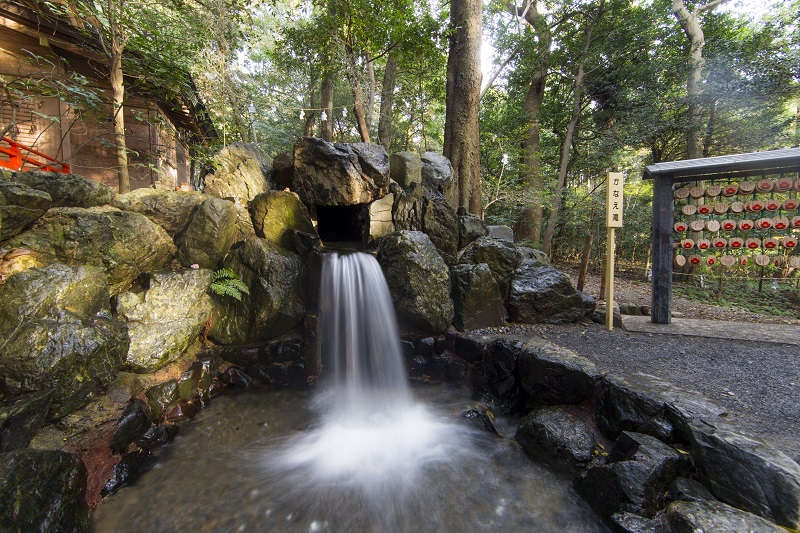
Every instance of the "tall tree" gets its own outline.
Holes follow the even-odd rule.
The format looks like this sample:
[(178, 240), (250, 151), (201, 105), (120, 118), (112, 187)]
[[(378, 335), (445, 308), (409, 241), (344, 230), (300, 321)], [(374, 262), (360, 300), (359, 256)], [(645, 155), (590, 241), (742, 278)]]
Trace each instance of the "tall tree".
[(705, 61), (703, 54), (705, 38), (700, 21), (702, 15), (728, 0), (713, 0), (704, 4), (696, 4), (691, 11), (686, 7), (684, 0), (672, 0), (672, 11), (689, 41), (689, 48), (687, 66), (686, 96), (688, 101), (687, 140), (687, 159), (703, 158), (703, 118), (704, 112), (702, 100), (703, 91), (701, 83)]
[(482, 216), (482, 205), (480, 171), (479, 125), (478, 116), (482, 78), (480, 60), (480, 54), (482, 27), (482, 0), (451, 0), (450, 29), (451, 33), (447, 67), (446, 115), (444, 133), (444, 154), (452, 163), (457, 185), (457, 204), (473, 214)]

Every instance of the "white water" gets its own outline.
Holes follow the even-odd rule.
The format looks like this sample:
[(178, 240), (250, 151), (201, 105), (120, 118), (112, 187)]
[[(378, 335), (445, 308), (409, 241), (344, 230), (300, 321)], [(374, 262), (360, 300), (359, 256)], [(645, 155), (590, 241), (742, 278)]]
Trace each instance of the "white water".
[(413, 402), (407, 379), (393, 304), (380, 267), (373, 256), (361, 253), (343, 255), (331, 254), (324, 257), (320, 295), (320, 331), (324, 372), (327, 376), (323, 389), (314, 402), (320, 418), (318, 425), (288, 441), (281, 453), (268, 459), (268, 468), (274, 472), (279, 471), (307, 487), (332, 486), (355, 488), (379, 507), (385, 497), (397, 498), (414, 485), (423, 469), (444, 464), (464, 455), (465, 430), (450, 420), (435, 416), (424, 406)]

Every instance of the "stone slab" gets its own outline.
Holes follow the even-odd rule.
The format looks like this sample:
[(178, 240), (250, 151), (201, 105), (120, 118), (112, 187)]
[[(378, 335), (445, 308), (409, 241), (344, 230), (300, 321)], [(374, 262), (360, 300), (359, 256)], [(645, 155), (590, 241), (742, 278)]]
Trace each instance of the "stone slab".
[(784, 324), (749, 323), (699, 319), (673, 318), (671, 324), (652, 324), (650, 317), (642, 316), (626, 316), (622, 316), (623, 326), (626, 330), (634, 332), (667, 334), (736, 340), (767, 342), (778, 344), (800, 345), (800, 326)]

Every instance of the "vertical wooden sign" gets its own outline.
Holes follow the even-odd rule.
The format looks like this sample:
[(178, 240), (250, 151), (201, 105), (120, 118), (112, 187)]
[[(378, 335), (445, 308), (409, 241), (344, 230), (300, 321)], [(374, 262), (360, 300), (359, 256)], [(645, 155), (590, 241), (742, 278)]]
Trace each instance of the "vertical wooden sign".
[(613, 313), (614, 293), (613, 289), (615, 248), (615, 228), (622, 227), (623, 213), (623, 195), (624, 177), (622, 173), (609, 171), (607, 179), (607, 239), (606, 254), (607, 262), (605, 287), (606, 291), (605, 297), (606, 303), (606, 329), (609, 331), (613, 330)]

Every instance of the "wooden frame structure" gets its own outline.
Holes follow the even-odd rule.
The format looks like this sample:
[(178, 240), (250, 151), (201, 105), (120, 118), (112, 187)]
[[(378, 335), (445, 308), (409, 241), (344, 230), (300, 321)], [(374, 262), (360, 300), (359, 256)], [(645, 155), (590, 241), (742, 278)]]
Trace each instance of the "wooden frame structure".
[(651, 322), (657, 324), (669, 324), (671, 320), (671, 312), (673, 264), (674, 185), (678, 183), (729, 179), (765, 175), (778, 175), (791, 172), (800, 172), (800, 148), (759, 152), (654, 164), (646, 167), (643, 172), (643, 179), (654, 179), (653, 213), (651, 233), (653, 266), (652, 273), (652, 307)]

